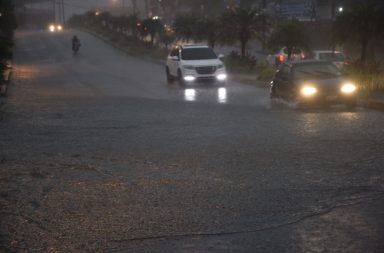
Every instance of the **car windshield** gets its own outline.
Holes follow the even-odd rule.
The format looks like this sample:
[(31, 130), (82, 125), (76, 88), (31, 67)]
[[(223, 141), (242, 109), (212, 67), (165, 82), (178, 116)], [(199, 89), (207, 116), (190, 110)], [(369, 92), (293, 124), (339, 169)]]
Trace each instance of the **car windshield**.
[(313, 63), (299, 64), (293, 67), (293, 75), (294, 79), (324, 79), (332, 77), (336, 77), (341, 76), (341, 72), (339, 70), (334, 64), (325, 62), (322, 62), (318, 63)]
[(183, 50), (182, 51), (181, 58), (184, 60), (200, 60), (213, 59), (217, 59), (217, 56), (211, 48), (188, 48)]
[(327, 53), (321, 53), (319, 54), (319, 58), (320, 60), (333, 61), (344, 61), (345, 59), (345, 58), (344, 54), (340, 53), (334, 53), (331, 52)]

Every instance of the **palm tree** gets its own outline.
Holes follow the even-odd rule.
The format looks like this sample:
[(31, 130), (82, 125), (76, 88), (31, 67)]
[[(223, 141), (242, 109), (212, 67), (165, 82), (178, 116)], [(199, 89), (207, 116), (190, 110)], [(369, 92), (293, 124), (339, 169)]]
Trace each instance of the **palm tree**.
[(195, 24), (197, 19), (196, 15), (192, 14), (184, 14), (182, 15), (178, 15), (175, 20), (173, 26), (176, 36), (179, 39), (185, 40), (188, 44), (194, 35), (195, 29)]
[(268, 43), (270, 48), (277, 49), (283, 47), (287, 47), (287, 58), (290, 59), (293, 52), (294, 48), (298, 48), (309, 49), (310, 45), (310, 39), (304, 29), (298, 21), (294, 19), (285, 21), (278, 26), (272, 33), (269, 39)]
[(259, 10), (254, 8), (249, 8), (247, 9), (243, 8), (239, 8), (232, 11), (225, 12), (221, 17), (222, 25), (228, 35), (227, 38), (228, 41), (235, 39), (239, 41), (241, 45), (241, 56), (243, 60), (245, 56), (245, 52), (247, 44), (251, 38), (256, 38), (261, 41), (263, 28), (263, 15), (265, 14), (260, 14)]
[(161, 20), (149, 18), (144, 20), (141, 23), (142, 31), (141, 31), (143, 36), (149, 35), (151, 39), (150, 42), (151, 46), (153, 46), (155, 36), (159, 34), (163, 28), (163, 24)]
[(361, 47), (360, 55), (360, 64), (365, 67), (367, 59), (367, 51), (370, 44), (377, 38), (383, 35), (384, 31), (384, 8), (373, 2), (366, 1), (356, 3), (339, 15), (335, 20), (332, 31), (332, 45), (343, 45), (355, 42)]
[(140, 22), (139, 15), (136, 13), (132, 13), (134, 14), (130, 14), (126, 19), (126, 21), (125, 25), (127, 30), (130, 31), (132, 36), (137, 37), (138, 33), (140, 30), (141, 24), (141, 20)]
[(174, 34), (173, 31), (168, 30), (166, 29), (162, 29), (159, 33), (159, 39), (160, 43), (162, 43), (165, 47), (167, 49), (169, 48), (169, 44), (170, 46), (175, 40), (176, 39)]
[(221, 40), (222, 38), (223, 30), (219, 20), (217, 18), (211, 17), (213, 18), (203, 18), (197, 21), (195, 29), (195, 39), (199, 41), (207, 41), (210, 47), (214, 48), (217, 42)]

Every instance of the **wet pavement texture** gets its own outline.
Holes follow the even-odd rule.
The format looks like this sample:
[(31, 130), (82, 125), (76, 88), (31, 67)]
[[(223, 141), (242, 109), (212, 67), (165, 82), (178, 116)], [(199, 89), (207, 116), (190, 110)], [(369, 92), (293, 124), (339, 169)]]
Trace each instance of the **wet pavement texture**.
[(268, 90), (230, 81), (223, 87), (198, 85), (188, 88), (165, 84), (164, 66), (124, 55), (87, 34), (77, 32), (83, 44), (79, 55), (73, 56), (70, 50), (71, 31), (59, 34), (21, 32), (17, 33), (17, 48), (13, 81), (7, 102), (0, 112), (0, 251), (9, 252), (329, 252), (384, 252), (384, 184), (383, 117), (380, 111), (361, 109), (346, 111), (342, 106), (323, 109), (297, 110), (288, 105), (269, 107)]

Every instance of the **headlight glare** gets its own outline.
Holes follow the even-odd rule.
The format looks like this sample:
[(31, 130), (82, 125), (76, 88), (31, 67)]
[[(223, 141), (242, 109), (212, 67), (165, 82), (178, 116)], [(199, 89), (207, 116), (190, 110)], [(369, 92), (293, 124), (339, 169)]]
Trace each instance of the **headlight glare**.
[(307, 97), (310, 96), (312, 96), (317, 93), (317, 89), (315, 87), (306, 85), (307, 86), (304, 86), (301, 90), (301, 94)]
[(221, 81), (225, 81), (223, 80), (227, 79), (227, 75), (225, 74), (219, 74), (217, 77), (218, 80)]
[(341, 90), (342, 92), (347, 94), (354, 93), (357, 89), (356, 85), (355, 85), (351, 83), (348, 83), (344, 84), (341, 88)]
[(186, 81), (191, 82), (195, 80), (196, 78), (193, 76), (185, 76), (184, 79)]

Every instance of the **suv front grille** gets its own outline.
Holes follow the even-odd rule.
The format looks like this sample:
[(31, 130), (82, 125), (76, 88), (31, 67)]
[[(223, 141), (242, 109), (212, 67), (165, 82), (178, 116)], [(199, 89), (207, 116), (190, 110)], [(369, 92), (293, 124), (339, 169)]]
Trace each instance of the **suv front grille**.
[(200, 67), (196, 67), (196, 72), (199, 74), (211, 74), (215, 73), (216, 69), (216, 66), (204, 66)]

